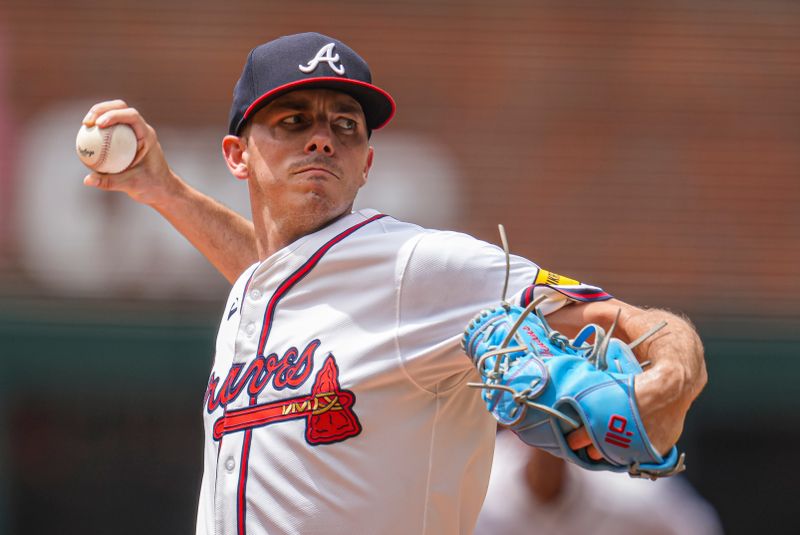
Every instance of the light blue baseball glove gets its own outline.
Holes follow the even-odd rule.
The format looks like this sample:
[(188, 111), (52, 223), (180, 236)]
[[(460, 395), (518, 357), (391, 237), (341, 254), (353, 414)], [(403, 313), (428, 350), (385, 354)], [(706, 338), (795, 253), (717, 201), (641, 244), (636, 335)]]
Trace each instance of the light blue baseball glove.
[[(683, 458), (674, 446), (664, 457), (657, 452), (646, 435), (634, 395), (634, 376), (643, 370), (630, 349), (663, 325), (629, 345), (611, 336), (614, 326), (606, 333), (597, 325), (588, 325), (572, 340), (551, 329), (538, 309), (536, 300), (524, 309), (506, 304), (481, 312), (469, 323), (462, 340), (464, 349), (478, 369), (483, 382), (471, 385), (483, 388), (482, 396), (489, 410), (500, 424), (511, 429), (525, 442), (587, 469), (627, 472), (634, 477), (656, 478), (676, 474), (684, 469)], [(565, 435), (584, 425), (592, 442), (604, 458), (599, 461), (592, 460), (584, 450), (574, 451), (568, 446)]]

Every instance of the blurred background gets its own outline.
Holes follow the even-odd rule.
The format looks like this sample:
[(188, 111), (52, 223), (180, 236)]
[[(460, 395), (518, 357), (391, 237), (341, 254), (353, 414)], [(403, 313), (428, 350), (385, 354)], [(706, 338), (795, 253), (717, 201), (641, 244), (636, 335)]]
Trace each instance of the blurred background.
[(706, 345), (710, 381), (691, 413), (681, 444), (688, 454), (686, 479), (717, 511), (726, 533), (797, 533), (792, 445), (800, 442), (798, 283), (800, 251), (800, 3), (784, 0), (678, 0), (671, 2), (571, 0), (439, 0), (371, 1), (171, 0), (1, 0), (0, 5), (0, 497), (0, 533), (192, 533), (201, 472), (201, 404), (228, 285), (155, 212), (116, 194), (104, 194), (81, 186), (86, 171), (74, 154), (74, 135), (91, 103), (119, 97), (136, 107), (157, 130), (172, 167), (196, 187), (249, 216), (246, 188), (227, 174), (220, 153), (233, 86), (251, 47), (283, 34), (312, 30), (335, 35), (359, 51), (372, 66), (375, 83), (393, 93), (399, 108), (393, 124), (373, 136), (377, 162), (360, 204), (433, 227), (461, 230), (497, 244), (497, 223), (506, 225), (512, 249), (546, 268), (600, 286), (626, 301), (684, 312), (694, 320)]

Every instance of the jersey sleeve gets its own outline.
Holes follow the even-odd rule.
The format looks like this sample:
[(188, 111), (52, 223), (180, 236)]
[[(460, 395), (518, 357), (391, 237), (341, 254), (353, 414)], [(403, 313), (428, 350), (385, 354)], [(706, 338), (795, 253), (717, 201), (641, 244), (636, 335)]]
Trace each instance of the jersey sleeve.
[[(460, 347), (461, 337), (468, 322), (482, 309), (500, 305), (506, 272), (506, 256), (501, 248), (461, 233), (441, 231), (432, 231), (422, 235), (412, 246), (399, 279), (398, 300), (398, 350), (411, 377), (422, 387), (432, 391), (440, 391), (444, 386), (474, 370), (471, 363)], [(506, 300), (511, 304), (524, 306), (540, 296), (546, 296), (540, 305), (544, 314), (549, 314), (572, 302), (611, 298), (600, 289), (554, 274), (519, 256), (511, 255)]]
[(578, 302), (584, 302), (601, 301), (611, 299), (612, 296), (599, 287), (582, 283), (576, 280), (539, 268), (535, 278), (532, 283), (517, 293), (509, 302), (522, 307), (526, 307), (536, 299), (543, 295), (547, 297), (540, 305), (545, 315), (557, 310), (560, 306), (552, 307), (559, 303)]

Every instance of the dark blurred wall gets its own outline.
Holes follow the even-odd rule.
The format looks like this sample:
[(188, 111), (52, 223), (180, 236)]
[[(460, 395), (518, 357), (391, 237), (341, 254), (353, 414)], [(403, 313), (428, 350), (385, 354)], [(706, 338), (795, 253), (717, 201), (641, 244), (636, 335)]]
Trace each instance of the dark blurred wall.
[[(728, 533), (750, 533), (765, 515), (792, 527), (790, 477), (777, 463), (774, 443), (789, 443), (800, 431), (800, 403), (789, 397), (800, 369), (796, 354), (800, 249), (800, 4), (779, 0), (643, 2), (527, 1), (278, 2), (266, 1), (80, 1), (6, 0), (0, 6), (0, 100), (0, 130), (24, 132), (58, 106), (124, 97), (158, 129), (225, 131), (231, 91), (249, 48), (278, 35), (310, 30), (336, 35), (364, 55), (372, 66), (375, 81), (395, 96), (399, 112), (387, 132), (424, 136), (441, 144), (457, 162), (461, 182), (459, 229), (497, 243), (496, 223), (505, 223), (513, 250), (554, 271), (596, 284), (627, 301), (683, 311), (695, 320), (707, 345), (710, 382), (687, 423), (688, 477), (719, 510)], [(211, 356), (218, 312), (227, 291), (219, 279), (210, 279), (211, 294), (139, 298), (136, 289), (88, 295), (52, 292), (28, 265), (20, 214), (27, 204), (11, 196), (29, 165), (4, 146), (0, 197), (6, 240), (0, 244), (0, 354), (8, 371), (2, 380), (6, 428), (5, 459), (8, 529), (15, 533), (41, 533), (69, 518), (93, 532), (112, 518), (125, 524), (114, 533), (191, 531), (200, 469), (200, 403)], [(112, 218), (123, 203), (107, 203)], [(83, 500), (70, 507), (72, 488)], [(12, 134), (11, 147), (26, 143)], [(75, 132), (83, 113), (74, 116)]]

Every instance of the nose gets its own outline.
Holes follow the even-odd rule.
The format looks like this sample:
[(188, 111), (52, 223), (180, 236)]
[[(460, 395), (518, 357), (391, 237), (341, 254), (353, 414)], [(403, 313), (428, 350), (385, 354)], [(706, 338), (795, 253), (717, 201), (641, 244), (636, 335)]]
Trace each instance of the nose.
[(334, 147), (331, 129), (328, 124), (316, 124), (305, 146), (305, 151), (307, 154), (316, 153), (320, 153), (331, 157), (334, 153)]

